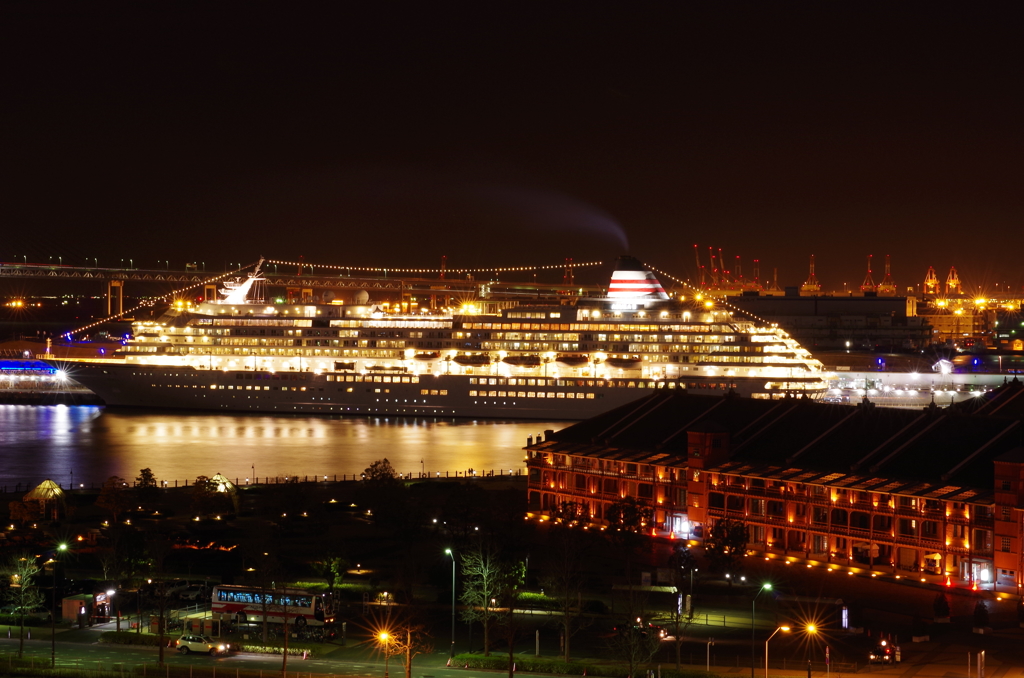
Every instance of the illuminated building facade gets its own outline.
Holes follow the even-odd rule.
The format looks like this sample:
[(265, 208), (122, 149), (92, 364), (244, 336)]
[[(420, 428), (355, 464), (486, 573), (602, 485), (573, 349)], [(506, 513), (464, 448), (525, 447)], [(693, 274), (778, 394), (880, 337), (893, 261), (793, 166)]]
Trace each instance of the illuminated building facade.
[(546, 436), (528, 446), (530, 516), (547, 519), (566, 501), (582, 505), (592, 527), (602, 527), (610, 504), (629, 496), (650, 504), (655, 509), (650, 532), (657, 537), (699, 540), (716, 521), (735, 518), (747, 524), (750, 551), (946, 582), (1016, 592), (1021, 588), (1024, 499), (1024, 449), (1021, 445), (1024, 387), (1016, 380), (1000, 389), (947, 409), (900, 410), (876, 407), (868, 401), (857, 407), (816, 403), (802, 399), (768, 402), (730, 396), (718, 397), (662, 392), (635, 403)]

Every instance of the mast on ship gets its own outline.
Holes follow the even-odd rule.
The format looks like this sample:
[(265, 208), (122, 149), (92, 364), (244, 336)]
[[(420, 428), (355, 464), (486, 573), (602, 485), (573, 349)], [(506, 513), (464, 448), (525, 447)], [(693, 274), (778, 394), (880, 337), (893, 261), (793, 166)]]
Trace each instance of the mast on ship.
[[(265, 260), (262, 256), (255, 266), (253, 271), (247, 275), (247, 279), (224, 280), (224, 288), (218, 292), (225, 297), (216, 303), (227, 304), (265, 303), (265, 285), (266, 279), (261, 272), (261, 268)], [(250, 291), (254, 297), (249, 299)]]

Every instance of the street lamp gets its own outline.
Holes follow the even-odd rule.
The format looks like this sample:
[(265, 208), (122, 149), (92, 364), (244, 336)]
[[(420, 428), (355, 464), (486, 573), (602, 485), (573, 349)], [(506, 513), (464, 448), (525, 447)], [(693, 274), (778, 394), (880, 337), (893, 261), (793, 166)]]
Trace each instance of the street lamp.
[(454, 656), (455, 634), (455, 596), (456, 588), (455, 584), (456, 566), (454, 555), (452, 549), (446, 548), (444, 553), (452, 558), (452, 577), (451, 630), (451, 643), (449, 663)]
[(751, 631), (751, 678), (754, 678), (755, 663), (755, 612), (757, 596), (764, 591), (772, 591), (772, 584), (768, 583), (764, 583), (755, 594), (752, 600)]
[(385, 669), (384, 678), (389, 678), (389, 673), (388, 664), (389, 658), (388, 645), (388, 641), (390, 637), (389, 632), (383, 631), (378, 634), (378, 639), (384, 644), (385, 662)]
[(765, 643), (765, 678), (768, 678), (768, 644), (773, 637), (780, 631), (790, 632), (790, 627), (786, 626), (781, 626), (776, 629), (768, 638)]
[(56, 595), (57, 554), (66, 550), (68, 545), (62, 543), (57, 546), (56, 552), (52, 560), (53, 576), (51, 596), (51, 668), (55, 668), (55, 641)]

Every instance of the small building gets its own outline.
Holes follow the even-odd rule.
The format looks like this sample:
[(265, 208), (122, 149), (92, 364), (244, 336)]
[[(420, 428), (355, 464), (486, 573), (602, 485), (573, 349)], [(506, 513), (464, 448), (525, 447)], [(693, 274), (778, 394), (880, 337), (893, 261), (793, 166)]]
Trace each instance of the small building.
[(61, 618), (66, 621), (71, 621), (81, 626), (87, 623), (91, 623), (91, 619), (93, 616), (94, 598), (94, 594), (78, 594), (63, 598), (61, 608)]
[(45, 519), (58, 520), (64, 508), (65, 493), (56, 482), (47, 479), (24, 495), (22, 502), (34, 505), (38, 513)]

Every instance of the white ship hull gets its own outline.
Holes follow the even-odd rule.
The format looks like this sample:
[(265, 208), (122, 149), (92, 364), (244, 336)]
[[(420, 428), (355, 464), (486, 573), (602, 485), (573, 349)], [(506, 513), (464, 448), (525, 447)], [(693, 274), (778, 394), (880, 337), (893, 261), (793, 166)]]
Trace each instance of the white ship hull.
[[(108, 406), (249, 412), (465, 417), (562, 420), (583, 420), (651, 394), (654, 389), (681, 389), (681, 384), (655, 380), (625, 380), (617, 382), (589, 379), (547, 379), (543, 385), (508, 385), (508, 381), (528, 381), (454, 375), (389, 376), (299, 373), (239, 372), (198, 370), (186, 367), (156, 367), (113, 363), (60, 363), (71, 378), (95, 392)], [(726, 391), (709, 386), (696, 392), (720, 396)], [(743, 396), (742, 383), (734, 389)]]

